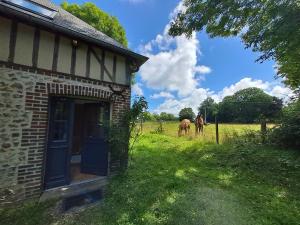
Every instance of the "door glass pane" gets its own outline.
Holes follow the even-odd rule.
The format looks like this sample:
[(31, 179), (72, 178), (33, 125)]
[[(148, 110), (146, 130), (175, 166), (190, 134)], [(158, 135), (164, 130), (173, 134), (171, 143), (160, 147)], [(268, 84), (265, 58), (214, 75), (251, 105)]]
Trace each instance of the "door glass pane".
[(98, 138), (102, 137), (102, 135), (101, 128), (104, 126), (103, 113), (100, 112), (103, 111), (102, 108), (94, 107), (94, 110), (92, 111), (93, 115), (89, 118), (87, 125), (87, 134), (89, 138)]
[(68, 129), (67, 125), (68, 125), (67, 121), (54, 121), (53, 124), (53, 134), (52, 139), (55, 141), (63, 140), (67, 140), (67, 129)]
[(68, 128), (68, 119), (70, 111), (70, 108), (67, 106), (69, 106), (66, 101), (60, 100), (61, 101), (56, 101), (53, 106), (54, 107), (53, 118), (52, 127), (53, 125), (52, 132), (52, 137), (53, 141), (60, 141), (67, 140)]
[(56, 105), (54, 115), (54, 120), (67, 120), (68, 118), (69, 112), (69, 108), (65, 102), (57, 102)]
[(88, 138), (104, 138), (106, 130), (107, 130), (109, 121), (107, 117), (109, 108), (108, 110), (107, 107), (97, 104), (89, 104), (91, 105), (87, 105), (86, 112), (86, 134)]

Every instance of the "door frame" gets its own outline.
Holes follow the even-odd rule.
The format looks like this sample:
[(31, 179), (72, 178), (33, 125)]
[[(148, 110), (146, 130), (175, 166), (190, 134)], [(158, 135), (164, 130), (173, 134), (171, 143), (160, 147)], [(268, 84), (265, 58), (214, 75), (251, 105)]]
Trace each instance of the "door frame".
[[(52, 101), (55, 99), (64, 98), (69, 99), (73, 101), (73, 106), (71, 110), (71, 117), (70, 128), (71, 132), (73, 132), (74, 126), (74, 106), (76, 100), (80, 100), (95, 103), (104, 102), (109, 104), (109, 122), (111, 122), (112, 118), (112, 114), (113, 104), (109, 101), (102, 99), (93, 98), (89, 97), (81, 96), (75, 96), (55, 95), (49, 95), (48, 98), (48, 113), (46, 133), (45, 143), (45, 147), (43, 160), (42, 171), (42, 189), (45, 190), (49, 190), (53, 188), (46, 188), (46, 179), (47, 161), (48, 147), (50, 131), (51, 131), (51, 113), (53, 109), (52, 108)], [(73, 135), (70, 135), (69, 141), (68, 156), (66, 175), (67, 179), (67, 185), (70, 185), (70, 171), (71, 147)], [(107, 176), (109, 175), (110, 155), (110, 151), (108, 148), (107, 167)], [(89, 183), (89, 180), (85, 181)], [(79, 183), (86, 182), (84, 181), (83, 181)], [(61, 187), (63, 186), (57, 186), (59, 187), (57, 188)]]
[[(85, 118), (84, 117), (85, 124), (83, 137), (84, 135), (83, 148), (81, 154), (81, 170), (83, 173), (94, 174), (98, 176), (107, 176), (108, 172), (109, 162), (108, 163), (109, 145), (107, 139), (109, 134), (109, 130), (107, 126), (110, 120), (110, 107), (109, 103), (105, 102), (89, 102), (84, 104), (86, 105)], [(91, 128), (95, 126), (99, 129), (103, 130), (102, 135), (97, 135), (93, 137), (89, 135), (93, 134), (87, 134), (87, 130), (94, 130)], [(86, 114), (91, 108), (92, 110), (92, 114), (96, 115), (94, 122), (91, 123), (90, 118), (94, 116), (90, 115), (86, 115)], [(99, 124), (99, 117), (101, 112), (97, 110), (101, 108), (103, 111), (103, 119), (102, 124)], [(97, 159), (95, 164), (91, 159), (91, 155)], [(99, 154), (103, 156), (99, 158)], [(94, 145), (95, 147), (91, 147)]]
[(48, 121), (46, 136), (46, 140), (45, 147), (43, 165), (42, 185), (44, 190), (52, 189), (52, 187), (48, 188), (46, 186), (46, 181), (47, 165), (47, 161), (49, 146), (49, 138), (51, 134), (53, 123), (52, 119), (53, 111), (51, 110), (55, 110), (52, 108), (54, 100), (57, 99), (66, 99), (66, 101), (70, 101), (71, 102), (70, 107), (70, 118), (68, 132), (68, 136), (69, 140), (67, 141), (68, 145), (66, 156), (65, 169), (66, 167), (65, 173), (66, 181), (66, 185), (70, 185), (70, 175), (69, 177), (70, 171), (70, 150), (72, 141), (72, 137), (71, 132), (73, 131), (74, 117), (74, 102), (69, 100), (71, 99), (70, 98), (65, 96), (49, 96), (48, 101), (48, 117), (47, 121)]

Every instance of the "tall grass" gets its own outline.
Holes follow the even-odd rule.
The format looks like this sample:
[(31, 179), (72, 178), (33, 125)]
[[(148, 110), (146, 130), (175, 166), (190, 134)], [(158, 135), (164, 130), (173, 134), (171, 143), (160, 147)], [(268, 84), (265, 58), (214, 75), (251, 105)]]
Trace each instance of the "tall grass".
[[(51, 215), (51, 210), (45, 205), (38, 204), (25, 208), (0, 211), (0, 221), (6, 225), (128, 225), (299, 225), (300, 217), (300, 153), (296, 151), (284, 151), (275, 147), (260, 145), (236, 145), (225, 143), (219, 145), (213, 144), (215, 130), (213, 125), (208, 125), (205, 129), (205, 136), (194, 137), (193, 129), (187, 137), (177, 137), (177, 122), (164, 123), (162, 132), (155, 132), (159, 123), (146, 123), (143, 127), (143, 133), (134, 148), (128, 171), (111, 178), (105, 197), (102, 203), (78, 213), (55, 216)], [(220, 136), (224, 143), (226, 138), (259, 130), (260, 125), (220, 124)]]
[[(248, 130), (255, 131), (260, 131), (260, 124), (219, 124), (219, 139), (221, 144), (228, 139), (236, 135), (241, 135), (247, 133)], [(192, 123), (191, 126), (190, 131), (186, 138), (193, 139), (197, 139), (201, 140), (205, 142), (216, 142), (216, 131), (215, 124), (209, 124), (204, 127), (204, 135), (195, 135), (195, 127)], [(176, 137), (178, 136), (178, 130), (179, 122), (175, 122), (162, 122), (163, 131), (162, 133), (167, 136)], [(155, 133), (160, 126), (160, 122), (145, 122), (142, 126), (144, 134)], [(272, 124), (268, 126), (273, 126)]]

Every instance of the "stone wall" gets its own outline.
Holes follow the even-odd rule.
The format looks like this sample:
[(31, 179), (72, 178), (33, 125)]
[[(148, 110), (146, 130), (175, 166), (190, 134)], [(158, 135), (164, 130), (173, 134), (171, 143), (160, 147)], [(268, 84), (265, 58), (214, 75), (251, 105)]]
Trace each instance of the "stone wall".
[[(44, 157), (46, 152), (46, 143), (48, 112), (48, 95), (83, 96), (101, 100), (111, 101), (112, 105), (112, 121), (119, 122), (123, 115), (130, 106), (130, 87), (115, 85), (73, 76), (57, 75), (44, 75), (18, 70), (11, 68), (0, 67), (0, 205), (41, 195), (43, 184)], [(123, 90), (122, 96), (114, 94), (109, 85), (113, 86), (113, 90)], [(110, 165), (115, 165), (117, 162), (110, 162)]]

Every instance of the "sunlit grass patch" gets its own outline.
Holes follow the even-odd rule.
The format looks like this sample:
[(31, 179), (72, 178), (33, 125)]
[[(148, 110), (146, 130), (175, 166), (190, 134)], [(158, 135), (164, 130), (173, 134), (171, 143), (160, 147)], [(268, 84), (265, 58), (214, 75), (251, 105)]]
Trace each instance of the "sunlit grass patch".
[[(106, 192), (106, 196), (102, 203), (77, 214), (52, 218), (42, 214), (38, 216), (33, 214), (35, 225), (45, 224), (66, 225), (153, 225), (263, 225), (298, 225), (300, 220), (300, 155), (297, 151), (277, 149), (263, 146), (237, 146), (229, 144), (218, 145), (201, 137), (178, 137), (173, 134), (153, 134), (145, 131), (134, 148), (128, 171), (112, 178)], [(8, 216), (18, 222), (11, 224), (31, 224), (24, 215), (13, 212)], [(41, 216), (49, 219), (38, 220)]]
[[(219, 134), (220, 142), (223, 142), (223, 140), (232, 137), (236, 135), (240, 135), (244, 133), (249, 130), (254, 131), (260, 131), (260, 124), (222, 124), (222, 122), (219, 126)], [(191, 124), (190, 133), (186, 136), (179, 137), (189, 140), (192, 140), (196, 139), (207, 142), (215, 142), (216, 138), (216, 131), (215, 124), (209, 124), (204, 127), (204, 135), (195, 135), (195, 128), (194, 124)], [(163, 130), (162, 134), (173, 137), (178, 137), (178, 132), (177, 134), (179, 122), (172, 121), (170, 122), (163, 122), (162, 125)], [(155, 133), (154, 131), (161, 126), (159, 122), (145, 122), (143, 125), (143, 133)], [(274, 125), (270, 124), (267, 126), (271, 127)]]

